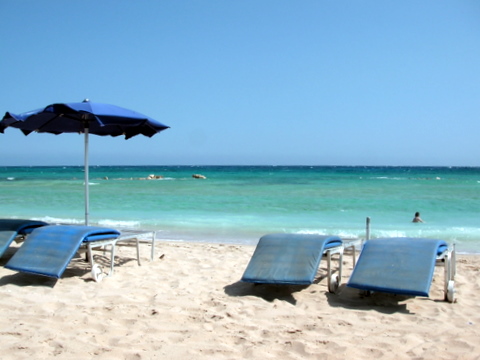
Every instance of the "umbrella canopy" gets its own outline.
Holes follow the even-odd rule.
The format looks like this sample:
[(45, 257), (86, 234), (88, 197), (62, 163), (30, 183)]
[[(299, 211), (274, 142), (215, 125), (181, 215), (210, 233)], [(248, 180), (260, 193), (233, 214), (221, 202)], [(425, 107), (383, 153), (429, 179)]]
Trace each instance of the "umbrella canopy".
[(85, 99), (83, 102), (73, 103), (61, 103), (49, 105), (47, 107), (16, 115), (9, 112), (7, 112), (0, 123), (0, 132), (3, 133), (5, 128), (10, 126), (21, 129), (24, 134), (27, 135), (34, 131), (36, 132), (57, 134), (66, 133), (85, 133), (87, 128), (89, 133), (104, 136), (115, 136), (124, 135), (126, 139), (141, 134), (150, 137), (163, 130), (169, 127), (147, 116), (134, 111), (119, 107), (114, 105), (91, 102)]
[(89, 190), (88, 183), (89, 179), (88, 168), (88, 138), (89, 134), (104, 136), (117, 136), (124, 135), (126, 140), (139, 134), (150, 137), (170, 127), (147, 116), (134, 111), (113, 105), (101, 103), (97, 103), (84, 100), (83, 102), (71, 103), (59, 103), (48, 105), (47, 107), (20, 114), (15, 114), (7, 112), (0, 122), (0, 134), (8, 127), (19, 128), (26, 136), (32, 132), (59, 134), (64, 133), (85, 133), (85, 224), (88, 225), (89, 219)]

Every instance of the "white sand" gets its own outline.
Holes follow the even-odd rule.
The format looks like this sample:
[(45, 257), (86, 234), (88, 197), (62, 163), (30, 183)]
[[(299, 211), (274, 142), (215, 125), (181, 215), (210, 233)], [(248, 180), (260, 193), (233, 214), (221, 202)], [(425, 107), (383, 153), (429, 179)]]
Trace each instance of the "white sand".
[[(142, 243), (142, 267), (136, 264), (134, 247), (120, 246), (114, 276), (97, 283), (92, 280), (87, 266), (80, 260), (74, 261), (60, 280), (17, 273), (0, 266), (1, 336), (2, 359), (173, 359), (480, 359), (480, 256), (459, 255), (457, 259), (458, 270), (456, 279), (457, 303), (451, 304), (443, 301), (443, 267), (437, 268), (429, 298), (410, 298), (381, 294), (362, 299), (357, 290), (341, 286), (337, 294), (328, 294), (325, 276), (326, 262), (322, 261), (318, 282), (307, 287), (254, 285), (238, 282), (255, 248), (250, 246), (158, 242), (155, 262), (149, 262), (150, 246)], [(352, 269), (351, 256), (345, 256), (343, 283), (347, 282)], [(3, 266), (13, 252), (11, 248), (1, 262)]]

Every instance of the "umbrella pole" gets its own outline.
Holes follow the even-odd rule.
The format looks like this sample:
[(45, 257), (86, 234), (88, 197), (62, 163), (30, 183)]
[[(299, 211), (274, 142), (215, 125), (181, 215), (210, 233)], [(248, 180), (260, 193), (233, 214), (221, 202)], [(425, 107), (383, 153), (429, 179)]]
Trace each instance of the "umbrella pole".
[(89, 144), (89, 132), (88, 123), (85, 127), (84, 136), (85, 134), (85, 142), (84, 159), (85, 191), (85, 225), (88, 226), (89, 224), (89, 160), (88, 162), (89, 156), (88, 152)]

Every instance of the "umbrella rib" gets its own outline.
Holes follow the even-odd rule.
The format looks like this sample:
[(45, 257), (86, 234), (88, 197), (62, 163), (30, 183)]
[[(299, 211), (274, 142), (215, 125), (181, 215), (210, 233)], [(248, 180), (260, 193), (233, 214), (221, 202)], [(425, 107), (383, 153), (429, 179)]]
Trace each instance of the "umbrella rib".
[(44, 128), (48, 125), (53, 121), (59, 117), (63, 116), (61, 115), (57, 115), (56, 113), (56, 115), (46, 122), (41, 125), (43, 126), (41, 126), (37, 129), (34, 131), (41, 132), (42, 128)]
[(83, 119), (79, 119), (75, 117), (71, 116), (67, 115), (69, 114), (59, 113), (61, 114), (55, 114), (55, 116), (50, 119), (43, 124), (42, 125), (40, 128), (34, 131), (41, 132), (43, 132), (41, 130), (47, 127), (52, 122), (61, 117), (67, 118), (75, 121), (82, 122), (84, 123), (84, 127), (83, 130), (80, 131), (80, 133), (84, 133), (85, 131), (85, 127), (87, 126), (88, 122), (88, 120), (81, 118)]

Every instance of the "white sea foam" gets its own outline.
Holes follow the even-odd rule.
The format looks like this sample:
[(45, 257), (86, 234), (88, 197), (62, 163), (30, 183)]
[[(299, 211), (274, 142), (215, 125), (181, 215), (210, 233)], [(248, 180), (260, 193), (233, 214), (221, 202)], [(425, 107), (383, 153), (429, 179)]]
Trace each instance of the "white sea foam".
[(406, 180), (406, 178), (402, 177), (390, 177), (384, 176), (381, 176), (377, 177), (373, 177), (373, 179), (382, 180), (395, 180), (397, 181), (402, 180)]
[(113, 228), (137, 228), (141, 226), (141, 223), (138, 221), (125, 221), (119, 220), (103, 219), (105, 220), (101, 220), (97, 223), (101, 226), (103, 226)]
[[(138, 228), (142, 225), (139, 221), (129, 221), (115, 220), (105, 219), (97, 222), (91, 220), (89, 225), (95, 225), (107, 227), (112, 228)], [(44, 217), (32, 218), (35, 220), (43, 221), (52, 224), (65, 224), (84, 225), (84, 219), (66, 218), (62, 218), (46, 216)]]
[(50, 224), (84, 224), (84, 220), (81, 220), (73, 218), (61, 218), (46, 216), (42, 217), (34, 218), (32, 219), (46, 222)]
[(319, 229), (317, 230), (301, 230), (296, 232), (296, 233), (300, 234), (304, 234), (327, 235), (335, 235), (340, 237), (341, 238), (345, 239), (356, 238), (360, 238), (364, 237), (365, 232), (362, 228), (357, 231), (352, 230), (336, 229)]

